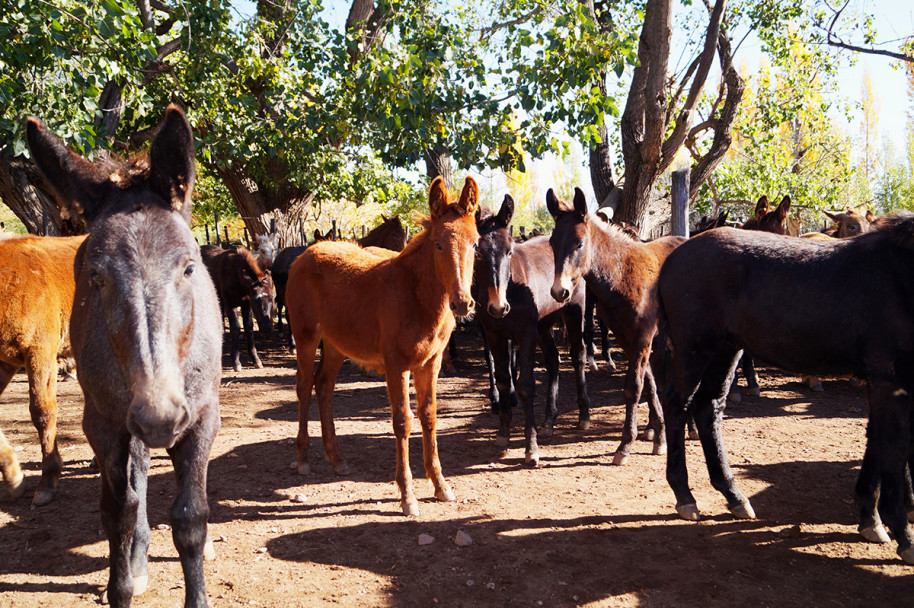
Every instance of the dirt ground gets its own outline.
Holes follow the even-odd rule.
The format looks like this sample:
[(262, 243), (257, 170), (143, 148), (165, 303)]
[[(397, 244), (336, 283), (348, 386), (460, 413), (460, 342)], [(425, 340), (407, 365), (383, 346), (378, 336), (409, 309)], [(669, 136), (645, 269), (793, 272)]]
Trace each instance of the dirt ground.
[[(698, 442), (688, 442), (689, 476), (704, 519), (697, 523), (678, 520), (664, 473), (665, 458), (651, 455), (651, 444), (642, 441), (625, 467), (610, 465), (623, 423), (622, 371), (588, 373), (594, 424), (586, 433), (576, 430), (575, 392), (567, 357), (563, 357), (559, 421), (554, 439), (541, 444), (542, 467), (523, 467), (522, 433), (518, 414), (509, 452), (500, 459), (493, 439), (497, 418), (487, 410), (485, 373), (475, 333), (458, 336), (465, 362), (457, 375), (439, 379), (439, 444), (443, 469), (457, 496), (456, 503), (437, 503), (422, 470), (421, 441), (415, 424), (410, 456), (422, 515), (411, 520), (401, 515), (394, 480), (395, 450), (384, 382), (366, 378), (350, 363), (344, 367), (337, 386), (335, 412), (341, 448), (353, 474), (338, 478), (320, 456), (320, 441), (312, 441), (313, 474), (304, 478), (291, 469), (297, 415), (294, 387), (295, 362), (276, 339), (261, 350), (266, 367), (235, 373), (226, 365), (221, 394), (223, 427), (213, 449), (210, 471), (210, 531), (219, 557), (205, 566), (211, 606), (715, 606), (914, 606), (914, 569), (901, 564), (892, 545), (867, 544), (857, 535), (853, 488), (864, 447), (865, 409), (861, 390), (840, 379), (826, 380), (824, 393), (811, 393), (795, 377), (762, 368), (762, 393), (726, 410), (725, 441), (742, 490), (752, 500), (758, 519), (737, 521), (728, 513), (723, 498), (711, 488)], [(0, 497), (0, 606), (87, 606), (96, 604), (107, 579), (107, 548), (99, 519), (97, 475), (89, 467), (91, 452), (80, 431), (82, 399), (77, 382), (59, 384), (59, 440), (65, 466), (56, 501), (36, 510), (28, 504), (39, 477), (39, 448), (28, 416), (26, 376), (20, 373), (1, 398), (0, 426), (14, 445), (28, 477), (26, 495), (15, 502)], [(181, 606), (184, 583), (166, 519), (175, 484), (165, 451), (154, 451), (150, 479), (150, 587), (134, 606)], [(459, 530), (474, 541), (463, 548), (453, 542)], [(419, 546), (420, 534), (434, 537), (434, 543)], [(311, 437), (319, 435), (319, 424), (311, 423)], [(540, 389), (537, 409), (541, 416), (544, 400)]]

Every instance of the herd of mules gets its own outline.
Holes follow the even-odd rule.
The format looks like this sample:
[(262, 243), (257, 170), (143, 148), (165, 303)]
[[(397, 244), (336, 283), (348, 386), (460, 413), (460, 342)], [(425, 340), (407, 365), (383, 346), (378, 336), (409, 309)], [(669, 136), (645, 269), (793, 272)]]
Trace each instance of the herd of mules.
[[(558, 355), (552, 327), (564, 323), (574, 367), (581, 429), (590, 426), (590, 402), (585, 381), (588, 302), (615, 336), (630, 364), (624, 379), (625, 423), (614, 464), (626, 463), (638, 436), (637, 404), (647, 399), (650, 419), (640, 438), (653, 441), (655, 454), (667, 454), (667, 476), (681, 518), (697, 520), (700, 512), (688, 484), (685, 459), (686, 426), (692, 426), (703, 448), (712, 485), (723, 494), (734, 517), (754, 518), (753, 507), (735, 484), (721, 436), (722, 413), (742, 353), (795, 373), (852, 376), (864, 381), (869, 413), (866, 448), (856, 489), (862, 536), (873, 542), (888, 542), (887, 526), (905, 563), (914, 564), (914, 537), (907, 522), (914, 514), (911, 482), (914, 373), (914, 215), (901, 213), (879, 218), (851, 210), (835, 215), (832, 234), (797, 238), (786, 235), (790, 198), (772, 210), (763, 196), (747, 225), (727, 228), (724, 215), (703, 222), (701, 234), (642, 242), (634, 234), (591, 213), (580, 189), (568, 204), (549, 191), (546, 203), (556, 223), (552, 234), (521, 241), (511, 236), (514, 202), (508, 195), (496, 214), (479, 208), (477, 183), (468, 177), (458, 198), (452, 199), (440, 177), (431, 182), (423, 230), (408, 241), (398, 218), (389, 219), (360, 242), (322, 242), (277, 252), (264, 240), (261, 253), (198, 246), (190, 227), (195, 172), (193, 133), (181, 109), (170, 105), (147, 155), (124, 163), (92, 163), (71, 151), (34, 117), (27, 122), (27, 140), (34, 160), (53, 189), (63, 217), (82, 217), (89, 227), (88, 237), (11, 237), (0, 239), (0, 392), (23, 366), (29, 381), (29, 410), (42, 446), (41, 478), (31, 501), (38, 506), (53, 501), (62, 467), (56, 439), (56, 384), (58, 358), (73, 356), (84, 399), (83, 427), (101, 472), (101, 519), (109, 542), (110, 574), (105, 600), (126, 607), (148, 584), (146, 490), (151, 448), (167, 450), (178, 482), (170, 520), (185, 579), (185, 606), (206, 606), (203, 560), (211, 556), (206, 489), (208, 455), (220, 424), (218, 409), (224, 315), (230, 324), (232, 366), (240, 370), (238, 307), (241, 311), (251, 364), (262, 365), (253, 344), (253, 316), (264, 333), (270, 332), (274, 301), (284, 306), (297, 353), (299, 418), (295, 466), (302, 475), (310, 473), (308, 424), (311, 395), (316, 392), (324, 451), (336, 474), (349, 472), (338, 446), (331, 409), (336, 377), (346, 358), (385, 375), (396, 444), (396, 479), (405, 516), (419, 513), (407, 452), (413, 414), (409, 396), (410, 376), (414, 382), (426, 473), (440, 501), (456, 500), (442, 470), (436, 436), (436, 382), (456, 318), (475, 314), (484, 332), (500, 420), (495, 439), (507, 446), (514, 403), (524, 407), (526, 463), (539, 463), (537, 434), (550, 435), (557, 415)], [(23, 475), (10, 446), (0, 433), (0, 470), (13, 499), (24, 493)], [(533, 370), (537, 346), (543, 352), (548, 378), (545, 422), (535, 423)]]

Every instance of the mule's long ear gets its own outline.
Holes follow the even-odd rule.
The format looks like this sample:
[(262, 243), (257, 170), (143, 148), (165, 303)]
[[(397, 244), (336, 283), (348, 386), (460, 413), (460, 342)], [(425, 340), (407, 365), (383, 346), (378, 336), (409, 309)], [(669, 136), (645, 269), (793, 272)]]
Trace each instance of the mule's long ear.
[(192, 207), (191, 196), (195, 180), (194, 141), (191, 128), (183, 112), (176, 105), (172, 104), (167, 108), (163, 121), (150, 149), (150, 187), (167, 201), (172, 208), (190, 221)]
[(61, 211), (61, 218), (65, 220), (72, 216), (81, 215), (87, 220), (94, 218), (99, 211), (108, 188), (108, 174), (68, 148), (36, 118), (30, 116), (27, 122), (26, 137), (33, 159), (51, 187)]
[(769, 207), (769, 203), (766, 195), (762, 195), (759, 199), (756, 206), (755, 211), (754, 217), (760, 220), (768, 213)]
[(785, 195), (780, 203), (776, 209), (779, 221), (783, 223), (787, 217), (789, 212), (791, 201), (789, 195)]
[(465, 216), (470, 215), (474, 215), (479, 206), (478, 197), (478, 185), (474, 178), (467, 175), (464, 186), (457, 204), (458, 211)]
[(867, 207), (866, 210), (865, 217), (867, 221), (871, 223), (875, 222), (877, 218), (875, 214), (870, 210)]
[(506, 194), (497, 216), (498, 221), (502, 226), (507, 227), (512, 220), (515, 208), (515, 204), (513, 199), (510, 194)]
[(573, 206), (575, 211), (582, 219), (586, 220), (587, 216), (587, 209), (586, 196), (580, 188), (576, 187), (573, 202)]
[(829, 218), (836, 222), (838, 221), (841, 214), (837, 213), (834, 214), (826, 210), (821, 211)]
[(556, 196), (552, 188), (549, 188), (546, 194), (546, 199), (547, 209), (554, 219), (558, 219), (558, 217), (562, 210), (560, 202)]
[(449, 203), (447, 189), (445, 185), (443, 177), (439, 176), (433, 180), (429, 190), (429, 204), (432, 220), (441, 215), (446, 209)]

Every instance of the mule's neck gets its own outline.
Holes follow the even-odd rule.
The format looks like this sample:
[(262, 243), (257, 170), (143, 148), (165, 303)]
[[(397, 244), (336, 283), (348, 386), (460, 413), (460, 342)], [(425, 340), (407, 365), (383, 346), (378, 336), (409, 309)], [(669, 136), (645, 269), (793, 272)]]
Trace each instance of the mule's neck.
[(585, 279), (591, 279), (602, 270), (609, 270), (612, 275), (617, 275), (622, 272), (622, 266), (630, 251), (640, 244), (634, 241), (617, 226), (603, 222), (596, 218), (592, 217), (588, 223), (588, 234), (590, 241), (588, 261), (584, 273)]
[(402, 270), (406, 276), (410, 276), (420, 309), (435, 316), (439, 325), (445, 315), (450, 315), (449, 300), (447, 290), (438, 279), (435, 266), (434, 253), (434, 244), (430, 237), (430, 229), (425, 229), (410, 241), (406, 248), (394, 259), (393, 264)]

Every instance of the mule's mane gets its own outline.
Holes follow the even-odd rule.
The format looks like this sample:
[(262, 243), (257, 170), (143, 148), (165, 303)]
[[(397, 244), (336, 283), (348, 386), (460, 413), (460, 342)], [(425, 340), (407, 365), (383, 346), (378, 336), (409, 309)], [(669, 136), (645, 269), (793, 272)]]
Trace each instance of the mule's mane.
[(590, 223), (601, 231), (607, 236), (614, 239), (617, 237), (621, 237), (628, 241), (633, 243), (638, 242), (635, 238), (622, 227), (612, 222), (608, 222), (604, 221), (594, 214), (590, 214)]
[(242, 257), (242, 258), (247, 264), (250, 269), (255, 275), (258, 281), (263, 279), (265, 273), (261, 268), (256, 258), (250, 250), (243, 246), (239, 246), (236, 250), (236, 253)]
[(120, 161), (116, 159), (107, 159), (101, 160), (97, 166), (104, 171), (110, 172), (109, 180), (118, 188), (122, 190), (128, 189), (132, 187), (144, 184), (148, 181), (150, 174), (150, 165), (148, 157), (145, 153), (141, 153), (125, 161)]

